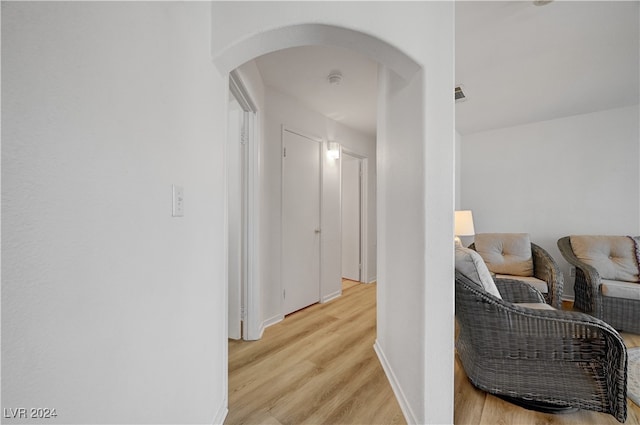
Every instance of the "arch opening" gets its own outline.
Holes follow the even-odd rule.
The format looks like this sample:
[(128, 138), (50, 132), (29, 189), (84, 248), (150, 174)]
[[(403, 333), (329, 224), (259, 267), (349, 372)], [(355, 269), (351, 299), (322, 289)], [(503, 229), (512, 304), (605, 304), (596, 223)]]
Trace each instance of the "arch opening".
[(339, 47), (359, 52), (398, 74), (404, 81), (410, 81), (421, 67), (418, 63), (396, 47), (376, 37), (357, 31), (342, 27), (323, 24), (307, 23), (272, 29), (267, 31), (254, 34), (231, 45), (214, 55), (214, 62), (223, 75), (230, 72), (246, 62), (268, 53), (292, 47), (315, 45), (334, 47)]
[[(436, 220), (425, 220), (426, 197), (432, 195), (432, 216), (446, 216), (440, 222), (448, 222), (450, 211), (445, 211), (451, 196), (436, 183), (450, 181), (449, 164), (437, 168), (431, 167), (441, 159), (447, 162), (454, 151), (440, 150), (439, 144), (452, 132), (446, 127), (453, 122), (441, 108), (454, 105), (447, 86), (450, 78), (444, 74), (451, 71), (446, 65), (436, 72), (431, 68), (429, 83), (425, 80), (425, 67), (398, 48), (380, 38), (341, 26), (312, 23), (303, 23), (263, 30), (245, 29), (246, 36), (240, 31), (225, 40), (214, 40), (213, 61), (222, 76), (260, 56), (283, 49), (316, 45), (341, 48), (357, 52), (379, 63), (381, 72), (378, 81), (379, 99), (384, 99), (378, 110), (378, 198), (377, 202), (378, 274), (378, 311), (376, 351), (404, 414), (409, 422), (419, 423), (428, 418), (443, 418), (440, 422), (449, 422), (453, 412), (452, 382), (444, 390), (431, 388), (425, 377), (446, 379), (453, 371), (453, 358), (436, 368), (429, 366), (429, 359), (441, 358), (453, 344), (453, 331), (451, 325), (435, 333), (426, 323), (442, 309), (432, 308), (436, 302), (427, 295), (425, 269), (430, 271), (429, 282), (446, 280), (453, 272), (445, 269), (452, 260), (437, 247), (447, 246), (448, 230), (434, 229)], [(410, 347), (401, 347), (407, 323), (411, 323), (414, 331), (423, 332), (425, 337)], [(429, 127), (425, 126), (426, 115), (444, 117)], [(423, 54), (416, 49), (416, 57), (426, 60), (426, 56), (439, 53), (441, 48)], [(427, 335), (436, 334), (437, 343), (425, 344)], [(453, 299), (452, 291), (440, 291), (448, 299)], [(452, 316), (453, 312), (443, 311), (439, 318)], [(425, 243), (426, 233), (430, 233), (430, 244)], [(423, 370), (424, 374), (415, 374), (415, 368)], [(427, 167), (431, 173), (427, 182), (426, 171)], [(410, 371), (405, 365), (413, 365)]]

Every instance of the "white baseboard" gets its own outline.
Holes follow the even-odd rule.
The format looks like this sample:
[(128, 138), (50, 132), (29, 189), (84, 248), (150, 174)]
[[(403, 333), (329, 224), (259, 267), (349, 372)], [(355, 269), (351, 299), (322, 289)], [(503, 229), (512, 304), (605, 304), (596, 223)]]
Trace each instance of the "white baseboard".
[(272, 317), (265, 320), (261, 325), (260, 331), (259, 335), (261, 340), (264, 331), (266, 328), (280, 322), (284, 319), (284, 315), (276, 315)]
[(212, 424), (215, 425), (220, 425), (224, 424), (224, 421), (228, 413), (227, 402), (226, 397), (225, 399), (215, 415)]
[(325, 303), (330, 301), (341, 296), (343, 291), (339, 290), (335, 292), (327, 295), (321, 298), (321, 303)]
[(394, 393), (408, 424), (415, 424), (419, 423), (416, 418), (400, 386), (396, 377), (391, 368), (377, 339), (374, 344), (374, 349), (376, 353)]
[(266, 328), (277, 323), (278, 323), (284, 319), (284, 316), (277, 315), (265, 320), (261, 323), (258, 326), (257, 332), (253, 333), (249, 335), (248, 340), (259, 340), (261, 339)]
[(574, 302), (575, 300), (575, 296), (569, 295), (563, 295), (561, 298), (562, 301), (567, 301)]
[(368, 281), (369, 284), (373, 283), (377, 283), (377, 276), (372, 277), (374, 278), (369, 279), (369, 283)]

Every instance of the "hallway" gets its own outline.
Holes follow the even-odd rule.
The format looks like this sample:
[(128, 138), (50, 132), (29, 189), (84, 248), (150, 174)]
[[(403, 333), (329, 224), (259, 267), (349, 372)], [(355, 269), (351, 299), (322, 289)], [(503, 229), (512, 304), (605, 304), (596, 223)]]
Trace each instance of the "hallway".
[(282, 322), (266, 329), (263, 338), (258, 341), (229, 341), (229, 412), (225, 424), (257, 423), (264, 424), (294, 424), (307, 423), (346, 424), (405, 424), (404, 418), (373, 348), (376, 329), (376, 284), (361, 284), (346, 289), (341, 297), (325, 304), (316, 304), (289, 316)]

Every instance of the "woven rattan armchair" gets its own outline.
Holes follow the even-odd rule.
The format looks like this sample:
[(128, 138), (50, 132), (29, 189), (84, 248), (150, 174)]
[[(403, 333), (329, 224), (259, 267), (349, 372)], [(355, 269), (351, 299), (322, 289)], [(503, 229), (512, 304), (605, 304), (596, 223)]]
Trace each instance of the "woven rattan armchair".
[(577, 258), (572, 249), (570, 236), (559, 238), (557, 245), (565, 260), (576, 268), (574, 288), (575, 297), (574, 306), (580, 310), (603, 320), (617, 329), (636, 334), (640, 334), (640, 300), (610, 297), (603, 296), (601, 289), (601, 277), (596, 269)]
[[(557, 263), (549, 253), (537, 244), (531, 243), (531, 248), (533, 260), (534, 271), (533, 276), (547, 283), (548, 292), (542, 294), (546, 303), (560, 310), (562, 301), (564, 278)], [(475, 244), (472, 244), (468, 247), (475, 250)]]
[(625, 346), (618, 332), (603, 321), (583, 313), (550, 309), (534, 309), (513, 303), (544, 303), (544, 298), (536, 289), (520, 281), (497, 279), (496, 284), (503, 299), (497, 298), (456, 270), (455, 281), (456, 317), (458, 324), (457, 352), (466, 374), (474, 386), (485, 391), (529, 407), (557, 409), (568, 408), (586, 409), (610, 414), (622, 423), (626, 420), (627, 412), (626, 386), (627, 374), (627, 355)]

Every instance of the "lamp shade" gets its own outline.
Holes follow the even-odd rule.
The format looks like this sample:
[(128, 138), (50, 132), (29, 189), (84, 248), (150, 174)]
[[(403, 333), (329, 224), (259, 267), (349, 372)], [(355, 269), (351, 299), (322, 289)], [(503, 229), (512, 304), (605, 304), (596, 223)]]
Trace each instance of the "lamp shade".
[(454, 234), (458, 236), (471, 236), (475, 235), (474, 225), (473, 221), (472, 210), (462, 210), (460, 211), (455, 211), (455, 220), (454, 218), (455, 225)]

